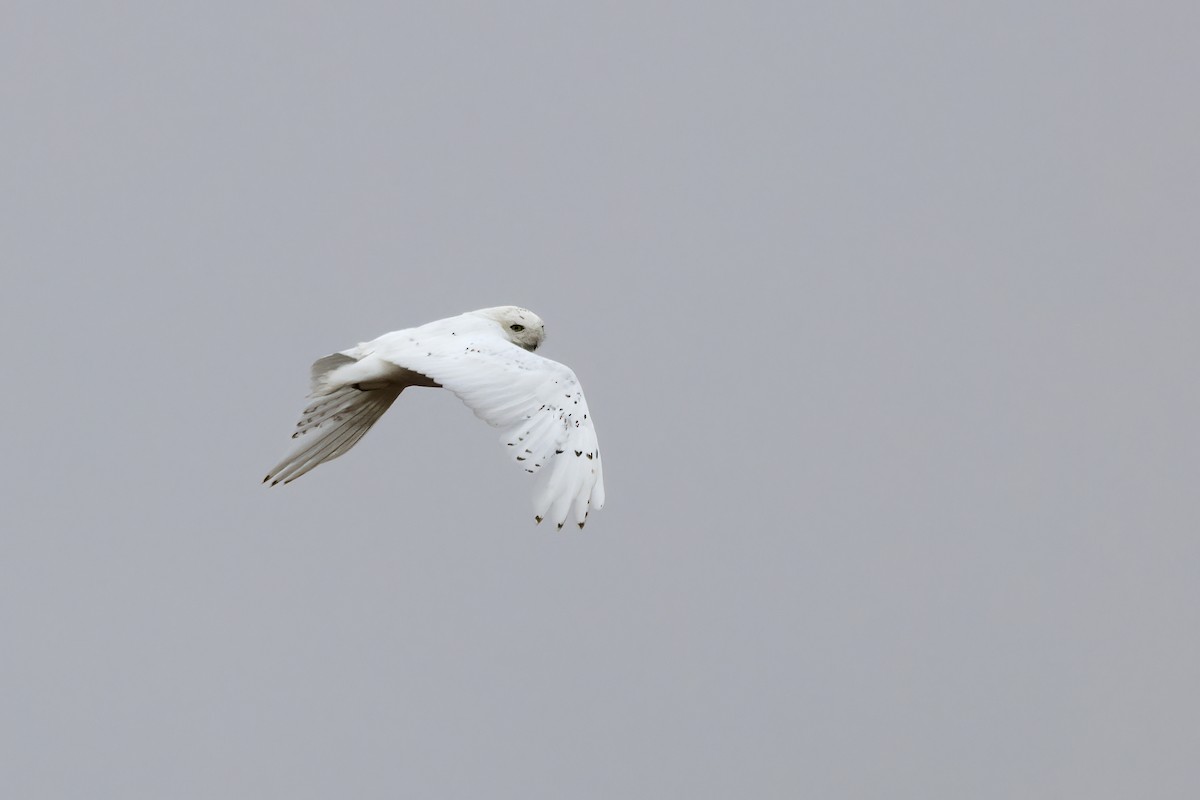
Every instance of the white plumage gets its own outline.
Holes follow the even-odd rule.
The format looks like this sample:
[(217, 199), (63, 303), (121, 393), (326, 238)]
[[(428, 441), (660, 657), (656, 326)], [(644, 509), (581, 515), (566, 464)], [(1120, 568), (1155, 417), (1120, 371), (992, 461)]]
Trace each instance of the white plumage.
[(345, 351), (323, 357), (313, 364), (310, 400), (293, 435), (299, 445), (267, 474), (264, 483), (287, 483), (350, 450), (408, 386), (444, 387), (456, 395), (482, 419), (501, 430), (501, 442), (515, 463), (536, 477), (533, 501), (536, 522), (549, 519), (561, 528), (569, 517), (583, 528), (589, 509), (604, 505), (602, 466), (594, 425), (578, 380), (570, 368), (534, 353), (545, 337), (543, 321), (533, 312), (512, 305), (475, 311), (388, 334)]

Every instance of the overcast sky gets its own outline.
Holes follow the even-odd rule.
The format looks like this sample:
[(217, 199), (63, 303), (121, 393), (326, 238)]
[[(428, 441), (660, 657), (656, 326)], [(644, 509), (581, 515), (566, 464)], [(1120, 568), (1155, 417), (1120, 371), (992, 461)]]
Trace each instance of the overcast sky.
[[(0, 564), (0, 795), (16, 798), (942, 798), (1187, 797), (1200, 795), (1199, 492), (1200, 122), (1195, 2), (883, 3), (6, 3), (0, 15), (0, 238), (4, 403)], [(535, 309), (547, 322), (545, 353), (579, 373), (604, 447), (608, 504), (583, 531), (533, 526), (528, 476), (508, 463), (494, 433), (445, 391), (411, 389), (352, 452), (282, 489), (258, 484), (287, 448), (313, 359), (387, 332), (477, 308), (512, 303)]]

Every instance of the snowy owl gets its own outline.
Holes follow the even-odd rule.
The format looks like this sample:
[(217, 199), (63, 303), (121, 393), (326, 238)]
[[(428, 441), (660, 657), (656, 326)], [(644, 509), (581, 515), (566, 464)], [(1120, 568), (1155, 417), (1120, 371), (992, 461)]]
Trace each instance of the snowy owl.
[(319, 359), (312, 365), (310, 399), (292, 436), (300, 444), (268, 473), (263, 483), (289, 483), (324, 462), (337, 458), (352, 448), (408, 386), (446, 388), (461, 399), (479, 418), (502, 430), (501, 443), (516, 464), (537, 477), (533, 500), (536, 522), (549, 518), (561, 529), (569, 517), (583, 529), (589, 509), (604, 506), (602, 466), (594, 425), (578, 379), (569, 367), (534, 354), (546, 335), (543, 321), (531, 311), (513, 305), (483, 309), (386, 334), (369, 342)]

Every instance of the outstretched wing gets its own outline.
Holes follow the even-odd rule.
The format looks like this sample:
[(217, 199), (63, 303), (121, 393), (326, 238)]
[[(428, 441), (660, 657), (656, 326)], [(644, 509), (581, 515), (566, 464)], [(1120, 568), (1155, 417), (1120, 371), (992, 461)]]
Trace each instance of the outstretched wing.
[(521, 468), (537, 476), (533, 500), (536, 520), (549, 519), (561, 528), (569, 516), (582, 528), (590, 507), (601, 508), (604, 502), (602, 466), (594, 424), (577, 377), (569, 367), (522, 349), (491, 330), (495, 323), (484, 326), (457, 317), (450, 326), (429, 330), (415, 329), (414, 336), (382, 337), (371, 344), (375, 356), (397, 365), (424, 374), (459, 397), (478, 417), (501, 430), (501, 440), (507, 452)]
[(393, 403), (408, 383), (402, 381), (390, 383), (378, 382), (373, 385), (341, 385), (328, 392), (325, 387), (328, 376), (357, 363), (356, 358), (343, 353), (335, 353), (317, 360), (311, 368), (312, 403), (304, 409), (292, 438), (297, 440), (297, 447), (267, 473), (263, 483), (289, 483), (320, 464), (337, 458), (353, 447)]
[(262, 482), (272, 484), (289, 483), (322, 463), (338, 458), (354, 446), (400, 395), (403, 387), (386, 386), (370, 390), (364, 390), (350, 386), (345, 386), (330, 394), (316, 398), (304, 411), (292, 437), (298, 440), (298, 446), (268, 472)]

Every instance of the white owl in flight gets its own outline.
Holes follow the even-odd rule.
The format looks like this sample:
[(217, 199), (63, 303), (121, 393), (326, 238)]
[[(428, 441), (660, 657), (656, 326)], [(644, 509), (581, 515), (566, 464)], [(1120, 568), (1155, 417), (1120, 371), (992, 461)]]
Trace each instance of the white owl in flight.
[(444, 387), (460, 398), (480, 418), (502, 431), (501, 442), (516, 464), (537, 477), (533, 500), (536, 522), (549, 519), (561, 528), (570, 516), (582, 529), (590, 508), (603, 508), (604, 494), (601, 459), (592, 418), (578, 380), (570, 368), (534, 353), (545, 337), (544, 322), (533, 312), (512, 305), (474, 311), (417, 327), (388, 333), (374, 340), (319, 359), (312, 366), (311, 400), (291, 437), (300, 444), (268, 473), (263, 483), (287, 483), (351, 449), (408, 386)]

